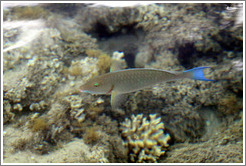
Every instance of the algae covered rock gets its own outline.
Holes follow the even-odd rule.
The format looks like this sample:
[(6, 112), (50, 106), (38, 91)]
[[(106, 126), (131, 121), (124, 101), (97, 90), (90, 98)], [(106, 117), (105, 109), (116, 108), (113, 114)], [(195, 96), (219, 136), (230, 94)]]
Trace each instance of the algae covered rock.
[[(3, 17), (3, 84), (4, 162), (38, 162), (42, 163), (53, 162), (79, 163), (98, 162), (209, 162), (242, 162), (243, 118), (239, 116), (243, 111), (243, 48), (242, 4), (202, 3), (159, 4), (153, 3), (147, 6), (117, 7), (101, 7), (84, 4), (35, 4), (36, 7), (22, 5), (11, 8), (4, 8)], [(194, 67), (203, 66), (211, 66), (210, 70), (205, 70), (205, 76), (217, 80), (213, 82), (206, 82), (184, 79), (157, 85), (151, 88), (130, 94), (128, 100), (120, 113), (111, 112), (110, 99), (107, 95), (98, 96), (79, 92), (80, 85), (97, 75), (108, 73), (114, 59), (111, 55), (120, 54), (119, 60), (125, 62), (129, 68), (139, 67), (152, 68), (181, 72)]]

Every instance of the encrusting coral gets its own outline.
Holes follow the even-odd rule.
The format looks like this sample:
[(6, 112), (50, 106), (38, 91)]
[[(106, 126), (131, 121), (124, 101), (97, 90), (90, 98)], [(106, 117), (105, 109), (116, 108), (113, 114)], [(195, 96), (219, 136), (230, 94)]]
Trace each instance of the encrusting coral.
[(217, 127), (217, 131), (210, 135), (208, 141), (203, 142), (199, 143), (188, 143), (188, 142), (181, 144), (175, 144), (169, 148), (169, 152), (167, 156), (163, 162), (168, 163), (177, 163), (175, 162), (184, 163), (243, 163), (243, 156), (242, 158), (243, 150), (243, 113), (241, 112), (239, 117), (240, 119), (231, 124), (229, 127)]
[(170, 138), (169, 134), (164, 134), (164, 124), (165, 123), (161, 122), (161, 118), (156, 118), (156, 114), (151, 114), (149, 115), (150, 119), (149, 122), (146, 117), (143, 117), (143, 114), (139, 114), (136, 116), (132, 115), (131, 120), (127, 118), (121, 125), (122, 135), (122, 137), (126, 139), (127, 140), (123, 144), (128, 147), (128, 153), (130, 157), (130, 161), (133, 162), (157, 162), (157, 160), (161, 155), (165, 154), (165, 149), (169, 146), (167, 142), (171, 139)]

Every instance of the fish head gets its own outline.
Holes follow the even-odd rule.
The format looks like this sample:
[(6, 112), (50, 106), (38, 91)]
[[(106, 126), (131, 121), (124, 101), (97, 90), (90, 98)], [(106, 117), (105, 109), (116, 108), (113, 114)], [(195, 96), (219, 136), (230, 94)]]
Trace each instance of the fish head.
[(110, 84), (106, 81), (101, 79), (95, 78), (97, 79), (92, 79), (85, 83), (84, 85), (80, 86), (80, 90), (81, 92), (85, 92), (93, 94), (108, 94), (106, 93), (111, 92), (111, 88), (112, 88), (111, 84)]

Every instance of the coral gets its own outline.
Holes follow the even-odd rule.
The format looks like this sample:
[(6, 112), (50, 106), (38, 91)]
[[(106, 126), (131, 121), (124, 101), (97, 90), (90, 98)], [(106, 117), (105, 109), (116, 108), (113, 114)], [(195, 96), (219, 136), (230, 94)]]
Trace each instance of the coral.
[[(21, 49), (10, 50), (4, 53), (4, 65), (6, 70), (4, 73), (4, 99), (10, 103), (10, 108), (4, 113), (6, 122), (9, 121), (13, 120), (14, 114), (21, 111), (33, 111), (40, 112), (51, 106), (50, 105), (55, 97), (60, 99), (72, 92), (71, 89), (83, 83), (83, 81), (87, 80), (93, 76), (98, 74), (96, 65), (97, 61), (95, 58), (86, 58), (78, 60), (71, 60), (74, 58), (68, 56), (64, 57), (63, 48), (64, 45), (60, 42), (61, 34), (57, 29), (39, 27), (42, 34), (29, 45), (24, 45)], [(69, 68), (64, 65), (66, 63), (71, 64)], [(63, 94), (59, 98), (58, 94)], [(71, 37), (69, 40), (75, 39)]]
[[(201, 58), (205, 60), (212, 58), (219, 61), (220, 56), (216, 56), (224, 51), (236, 50), (237, 51), (242, 50), (242, 40), (239, 38), (242, 37), (242, 28), (238, 30), (233, 28), (233, 22), (235, 22), (235, 15), (242, 12), (238, 4), (155, 4), (145, 6), (140, 6), (132, 8), (109, 8), (105, 7), (99, 8), (87, 8), (79, 12), (79, 14), (75, 19), (79, 24), (83, 24), (84, 31), (88, 32), (100, 40), (99, 45), (103, 48), (110, 46), (112, 48), (105, 48), (108, 50), (124, 50), (125, 44), (117, 45), (122, 42), (116, 38), (123, 39), (123, 36), (129, 36), (135, 33), (137, 37), (133, 40), (128, 45), (143, 43), (146, 45), (150, 44), (152, 50), (144, 51), (146, 46), (140, 46), (139, 53), (144, 55), (143, 51), (148, 55), (145, 61), (141, 62), (140, 60), (140, 67), (146, 65), (141, 63), (147, 63), (151, 58), (147, 52), (154, 52), (155, 58), (160, 54), (166, 55), (162, 53), (170, 50), (173, 55), (173, 60), (177, 59), (180, 64), (186, 68), (190, 68), (196, 66), (196, 62)], [(116, 22), (113, 18), (112, 20), (112, 15), (118, 18)], [(138, 36), (146, 36), (142, 39), (135, 39), (140, 37)], [(232, 11), (228, 6), (235, 6)], [(126, 15), (129, 18), (125, 19)], [(138, 32), (142, 30), (139, 34)]]
[(64, 75), (66, 75), (67, 79), (70, 81), (74, 81), (75, 83), (79, 80), (86, 81), (92, 77), (98, 75), (98, 69), (97, 65), (98, 61), (96, 58), (85, 57), (85, 58), (71, 61), (71, 65), (67, 68), (64, 69), (66, 70), (63, 70)]
[[(94, 37), (98, 39), (98, 44), (99, 48), (108, 53), (111, 54), (115, 51), (120, 51), (127, 52), (128, 48), (134, 45), (138, 45), (143, 42), (143, 37), (144, 39), (145, 34), (143, 33), (141, 28), (136, 28), (136, 24), (137, 24), (141, 15), (138, 18), (138, 10), (135, 8), (113, 8), (102, 7), (98, 8), (87, 8), (84, 10), (80, 10), (75, 20), (77, 23), (83, 25), (83, 30), (88, 33), (89, 33)], [(129, 49), (133, 52), (137, 52), (137, 49)], [(118, 17), (118, 20), (111, 19), (114, 17)], [(133, 67), (130, 64), (129, 67)], [(124, 55), (127, 56), (127, 53)]]
[[(30, 130), (26, 130), (27, 124), (24, 123), (24, 125), (16, 127), (9, 126), (5, 126), (4, 131), (4, 144), (5, 148), (4, 155), (5, 155), (4, 162), (31, 162), (44, 162), (48, 163), (51, 162), (84, 163), (90, 163), (113, 162), (127, 162), (126, 151), (122, 144), (122, 140), (119, 134), (116, 121), (112, 121), (108, 116), (101, 116), (96, 123), (101, 122), (98, 125), (93, 121), (88, 120), (85, 124), (83, 128), (84, 133), (82, 132), (83, 139), (74, 138), (70, 138), (66, 135), (67, 131), (62, 129), (62, 123), (57, 129), (62, 131), (56, 135), (54, 139), (60, 142), (52, 142), (46, 137), (49, 137), (49, 132), (54, 132), (51, 122), (53, 120), (48, 121), (49, 126), (48, 133), (44, 134), (44, 132), (33, 132)], [(90, 134), (92, 132), (86, 132), (90, 129), (97, 132), (97, 139), (92, 142), (90, 141), (88, 136), (94, 136)], [(29, 117), (30, 121), (39, 118), (37, 113), (31, 117)], [(66, 119), (61, 117), (62, 116), (58, 115), (60, 119)], [(71, 123), (70, 128), (74, 127)], [(62, 122), (59, 119), (58, 123)], [(85, 142), (90, 143), (92, 144), (86, 144)], [(92, 129), (89, 127), (93, 125)], [(58, 113), (62, 110), (59, 109)], [(56, 109), (58, 106), (56, 103)], [(88, 138), (88, 140), (83, 138)], [(56, 123), (55, 121), (52, 123)]]
[[(206, 77), (218, 80), (214, 82), (204, 82), (185, 79), (158, 85), (152, 88), (151, 92), (144, 91), (136, 92), (134, 95), (134, 100), (129, 101), (127, 106), (128, 112), (133, 111), (142, 112), (146, 113), (146, 108), (153, 110), (155, 112), (161, 111), (163, 118), (166, 122), (165, 128), (169, 130), (175, 141), (180, 142), (188, 141), (195, 142), (201, 138), (205, 133), (205, 129), (204, 127), (205, 121), (203, 117), (200, 113), (205, 108), (211, 108), (220, 118), (229, 122), (230, 116), (233, 114), (234, 119), (237, 119), (239, 113), (242, 108), (242, 70), (227, 60), (225, 59), (221, 64), (209, 70), (204, 70)], [(161, 60), (152, 65), (158, 66), (162, 64)], [(232, 105), (224, 105), (229, 101)], [(201, 63), (196, 66), (201, 66), (204, 62)], [(230, 98), (227, 97), (229, 94)], [(162, 63), (168, 62), (166, 61)], [(231, 100), (224, 100), (229, 99)]]
[(226, 129), (217, 128), (218, 130), (210, 135), (208, 141), (197, 143), (193, 143), (175, 144), (169, 148), (166, 159), (161, 162), (170, 163), (177, 163), (175, 162), (184, 163), (242, 163), (243, 161), (243, 117), (241, 111), (241, 119), (235, 122)]
[[(193, 98), (193, 93), (196, 94), (196, 92), (192, 92), (194, 90), (187, 85), (190, 85), (186, 83), (186, 86), (176, 85), (172, 85), (173, 83), (167, 83), (163, 85), (163, 88), (159, 88), (158, 86), (154, 87), (152, 91), (149, 90), (139, 91), (130, 96), (128, 101), (126, 103), (126, 113), (129, 114), (133, 112), (136, 113), (142, 113), (145, 115), (152, 113), (156, 113), (162, 117), (163, 121), (165, 121), (165, 128), (169, 133), (172, 137), (175, 142), (184, 142), (186, 141), (191, 142), (195, 142), (201, 138), (205, 132), (205, 120), (201, 114), (200, 115), (201, 105), (195, 102), (196, 97)], [(163, 93), (169, 97), (163, 97), (158, 95), (158, 93)], [(174, 88), (180, 88), (180, 93)], [(170, 86), (171, 86), (173, 90), (169, 90)], [(189, 95), (190, 91), (192, 95)]]
[[(48, 119), (47, 120), (47, 123), (49, 127), (49, 128), (46, 132), (46, 138), (51, 142), (55, 142), (55, 143), (60, 140), (67, 140), (72, 137), (70, 132), (68, 135), (66, 129), (70, 124), (70, 122), (68, 117), (68, 113), (69, 104), (65, 101), (58, 101), (52, 104), (50, 109), (46, 114), (44, 118)], [(69, 137), (64, 137), (66, 135)]]
[[(128, 7), (124, 8), (95, 7), (73, 4), (57, 4), (32, 7), (15, 7), (11, 9), (4, 9), (3, 40), (3, 86), (4, 162), (71, 162), (127, 162), (127, 156), (133, 162), (242, 162), (242, 149), (243, 127), (242, 113), (243, 91), (243, 27), (239, 21), (242, 11), (237, 4), (183, 4), (154, 4), (147, 6)], [(158, 85), (148, 90), (139, 91), (132, 94), (124, 106), (123, 114), (115, 114), (111, 112), (109, 97), (105, 95), (100, 97), (85, 93), (79, 93), (79, 87), (88, 80), (97, 75), (109, 72), (110, 64), (114, 59), (109, 55), (117, 49), (120, 61), (125, 60), (130, 67), (158, 68), (173, 71), (181, 71), (199, 66), (213, 66), (205, 71), (205, 77), (217, 80), (213, 82), (204, 82), (185, 79)], [(165, 129), (173, 139), (173, 144), (163, 158), (161, 158), (168, 145), (157, 141), (162, 137), (169, 141), (169, 135), (163, 132), (164, 126), (156, 116), (160, 116), (165, 123)], [(125, 120), (121, 128), (125, 142), (123, 146), (118, 126), (126, 116), (133, 114), (144, 113)], [(152, 113), (149, 121), (142, 117)], [(150, 127), (152, 122), (156, 122), (155, 129)], [(139, 125), (135, 130), (131, 127)], [(139, 138), (147, 136), (146, 140)], [(69, 9), (74, 9), (71, 14)]]
[[(34, 132), (33, 131), (28, 129), (29, 125), (29, 118), (25, 118), (21, 117), (19, 120), (20, 122), (17, 123), (12, 125), (12, 124), (6, 127), (5, 130), (6, 134), (4, 138), (4, 143), (6, 147), (7, 147), (6, 152), (11, 153), (16, 153), (16, 152), (29, 150), (33, 152), (34, 153), (40, 153), (40, 152), (44, 154), (45, 153), (47, 154), (52, 148), (52, 146), (43, 140), (45, 139), (43, 134), (41, 131), (37, 132), (38, 131)], [(47, 144), (47, 146), (42, 149), (37, 149), (35, 148), (42, 145), (43, 144)], [(21, 125), (20, 126), (21, 121), (24, 121), (25, 122)]]
[(25, 138), (21, 138), (19, 139), (15, 142), (14, 142), (10, 145), (13, 146), (14, 150), (16, 151), (20, 150), (21, 151), (25, 150), (27, 147), (29, 141), (31, 141)]
[[(9, 101), (12, 105), (13, 111), (40, 111), (45, 109), (48, 104), (49, 106), (49, 100), (47, 100), (47, 96), (50, 96), (55, 90), (58, 85), (58, 82), (62, 81), (63, 62), (59, 61), (56, 56), (52, 56), (50, 52), (48, 56), (43, 56), (46, 54), (39, 54), (41, 50), (45, 50), (49, 49), (54, 50), (53, 46), (57, 44), (57, 34), (55, 30), (47, 29), (42, 32), (42, 37), (45, 37), (46, 42), (38, 52), (37, 49), (41, 47), (36, 45), (41, 41), (45, 39), (36, 40), (30, 45), (25, 45), (23, 49), (10, 50), (10, 51), (4, 53), (6, 68), (9, 69), (12, 65), (14, 66), (13, 70), (7, 70), (4, 74), (4, 99)], [(10, 53), (17, 59), (18, 63), (14, 63), (9, 66), (8, 65), (12, 60), (7, 58)], [(34, 45), (38, 47), (29, 48)]]
[(123, 59), (122, 58), (124, 57), (124, 53), (122, 52), (114, 51), (112, 55), (111, 64), (110, 70), (111, 72), (114, 71), (121, 70), (125, 68), (126, 68), (126, 61)]
[(21, 111), (23, 110), (23, 108), (21, 104), (18, 103), (14, 105), (13, 108), (14, 110)]
[(97, 49), (86, 49), (85, 52), (88, 57), (97, 57), (97, 58), (102, 54), (103, 54), (101, 50)]
[(101, 74), (103, 74), (109, 72), (111, 64), (111, 58), (107, 55), (100, 55), (98, 58), (98, 63), (97, 65)]
[[(107, 38), (114, 37), (114, 34), (128, 35), (141, 29), (146, 33), (146, 41), (156, 48), (162, 50), (175, 49), (188, 43), (195, 43), (197, 50), (204, 52), (214, 51), (215, 54), (222, 50), (220, 43), (213, 38), (214, 37), (219, 39), (221, 36), (219, 33), (219, 21), (215, 22), (216, 18), (219, 17), (223, 18), (223, 12), (226, 11), (226, 5), (222, 4), (152, 4), (145, 6), (140, 6), (133, 8), (109, 8), (105, 7), (99, 8), (86, 8), (85, 10), (81, 10), (76, 18), (76, 22), (84, 25), (83, 27), (84, 31), (89, 32), (100, 40), (102, 38)], [(113, 18), (112, 20), (112, 15), (118, 18), (116, 22)], [(221, 12), (214, 12), (219, 11)]]
[(85, 132), (83, 139), (85, 143), (89, 144), (93, 144), (97, 142), (98, 142), (98, 141), (100, 138), (100, 136), (98, 132), (96, 127), (94, 126), (92, 127), (88, 127)]
[(150, 63), (154, 58), (153, 51), (149, 45), (144, 46), (139, 48), (139, 52), (136, 54), (136, 58), (134, 63), (135, 63), (136, 68), (146, 67), (145, 66), (145, 65)]
[(143, 6), (141, 6), (137, 8), (139, 12), (137, 20), (138, 20), (138, 24), (136, 25), (139, 29), (140, 27), (142, 28), (146, 31), (151, 32), (161, 29), (164, 30), (170, 25), (171, 21), (172, 20), (168, 19), (169, 12), (168, 11), (164, 5), (152, 4), (151, 5)]
[[(59, 70), (59, 66), (57, 69), (54, 65), (51, 70), (47, 63), (43, 63), (41, 60), (36, 62), (34, 66), (25, 67), (23, 70), (29, 70), (23, 72), (27, 75), (25, 75), (21, 77), (22, 78), (18, 77), (17, 76), (16, 85), (10, 86), (5, 84), (9, 81), (6, 78), (4, 84), (6, 85), (5, 87), (9, 86), (9, 90), (5, 88), (5, 91), (4, 98), (9, 100), (17, 104), (17, 103), (22, 105), (22, 109), (23, 108), (27, 106), (30, 106), (31, 111), (35, 108), (33, 107), (38, 108), (37, 106), (31, 106), (32, 103), (38, 103), (46, 99), (46, 96), (53, 93), (55, 88), (58, 84), (57, 83), (61, 80), (61, 76)], [(34, 89), (36, 88), (41, 90), (39, 91), (32, 91), (33, 87)], [(11, 78), (10, 76), (8, 79)]]
[(243, 101), (237, 98), (237, 96), (233, 94), (229, 94), (229, 93), (225, 95), (218, 103), (218, 111), (222, 113), (224, 115), (232, 115), (236, 113), (237, 113), (242, 110), (243, 106)]
[(50, 11), (54, 14), (57, 14), (59, 16), (61, 15), (65, 17), (71, 17), (75, 15), (76, 15), (77, 11), (78, 10), (82, 10), (82, 6), (83, 7), (87, 4), (73, 3), (53, 3), (49, 4), (42, 4), (42, 6), (46, 9)]
[[(211, 44), (205, 49), (209, 50), (209, 48), (218, 50), (219, 48), (221, 51), (221, 48), (215, 46), (220, 46), (213, 39), (209, 38), (209, 35), (215, 36), (219, 31), (219, 25), (214, 23), (212, 20), (216, 18), (212, 16), (217, 14), (217, 18), (221, 16), (213, 11), (221, 11), (226, 10), (226, 6), (218, 4), (210, 5), (212, 4), (155, 4), (144, 7), (139, 7), (140, 14), (138, 15), (143, 15), (137, 26), (142, 27), (147, 31), (152, 33), (147, 34), (147, 39), (149, 40), (154, 39), (152, 45), (156, 48), (164, 49), (171, 48), (176, 49), (180, 45), (184, 45), (188, 42), (204, 42), (204, 47), (206, 47), (204, 39), (209, 40)], [(195, 9), (191, 10), (192, 5)], [(207, 20), (206, 16), (211, 18)], [(206, 13), (202, 12), (206, 10)], [(176, 11), (174, 13), (171, 11)], [(203, 31), (199, 30), (203, 29)]]
[(29, 107), (30, 110), (32, 111), (36, 111), (43, 110), (45, 107), (46, 109), (47, 103), (43, 100), (38, 103), (32, 103)]
[[(107, 34), (109, 34), (114, 33), (118, 31), (123, 27), (129, 25), (134, 24), (136, 20), (137, 11), (133, 9), (129, 8), (113, 8), (102, 7), (98, 8), (85, 8), (84, 10), (80, 10), (75, 18), (77, 23), (82, 24), (83, 24), (83, 30), (86, 32), (94, 33), (98, 30), (102, 32), (101, 34), (94, 34), (99, 36), (100, 37), (107, 36)], [(115, 17), (120, 18), (116, 21), (115, 22)]]
[[(163, 101), (162, 105), (165, 105), (165, 109), (168, 109), (175, 110), (175, 107), (181, 107), (189, 109), (193, 111), (198, 110), (203, 107), (212, 107), (219, 108), (217, 107), (223, 108), (221, 102), (225, 96), (230, 95), (235, 97), (234, 101), (236, 101), (238, 107), (234, 112), (238, 114), (242, 100), (242, 71), (236, 67), (232, 63), (225, 59), (220, 65), (214, 67), (209, 70), (204, 71), (207, 78), (211, 78), (219, 81), (211, 82), (204, 82), (185, 79), (173, 82), (161, 84), (152, 88), (154, 94), (157, 98), (161, 98)], [(217, 111), (220, 115), (224, 114), (222, 109), (218, 109)], [(200, 61), (200, 65), (196, 65), (200, 67), (202, 63)]]
[(62, 56), (64, 62), (69, 64), (69, 61), (73, 60), (79, 56), (85, 55), (84, 54), (87, 49), (97, 49), (96, 40), (89, 35), (81, 31), (81, 25), (77, 24), (73, 21), (69, 19), (65, 19), (61, 17), (56, 15), (51, 15), (47, 20), (47, 22), (48, 26), (58, 30), (60, 33), (60, 38), (65, 41), (61, 42), (59, 46), (61, 47), (61, 54), (59, 51), (60, 56)]
[[(75, 37), (70, 39), (69, 37), (69, 42), (65, 43), (64, 42), (63, 49), (65, 50), (64, 54), (69, 54), (71, 56), (75, 57), (81, 55), (85, 52), (86, 48), (96, 48), (95, 41), (90, 36), (86, 34), (81, 32), (81, 33), (76, 35), (79, 35)], [(64, 58), (66, 58), (65, 56)]]
[(101, 75), (102, 74), (109, 72), (109, 71), (111, 64), (111, 60), (110, 56), (100, 50), (96, 49), (88, 49), (85, 51), (89, 58), (90, 57), (94, 57), (98, 58), (97, 66)]
[(29, 59), (31, 58), (29, 53), (28, 48), (32, 43), (34, 41), (38, 38), (39, 38), (42, 33), (45, 26), (45, 21), (41, 19), (37, 19), (39, 20), (33, 20), (13, 21), (8, 21), (4, 23), (4, 48), (3, 52), (5, 52), (16, 49), (21, 49), (19, 50), (23, 53), (14, 58), (16, 58), (20, 57)]
[[(92, 127), (92, 128), (96, 129), (99, 139), (95, 142), (94, 142), (93, 146), (102, 146), (106, 149), (104, 151), (106, 152), (108, 160), (112, 163), (119, 162), (127, 162), (127, 150), (125, 146), (123, 146), (122, 141), (122, 137), (121, 139), (119, 129), (118, 127), (119, 125), (116, 120), (112, 120), (109, 116), (104, 115), (100, 115), (96, 120), (92, 120), (88, 119), (87, 122), (82, 128), (85, 132), (86, 128), (88, 128)], [(85, 133), (84, 133), (82, 138), (86, 137)]]
[(157, 159), (165, 153), (164, 149), (168, 147), (169, 146), (167, 142), (171, 139), (170, 138), (169, 134), (164, 134), (164, 125), (161, 121), (161, 118), (156, 118), (156, 114), (151, 114), (149, 115), (150, 119), (149, 122), (145, 116), (143, 119), (143, 114), (139, 114), (136, 116), (132, 115), (131, 120), (127, 118), (121, 125), (122, 135), (122, 137), (126, 139), (124, 143), (125, 146), (128, 147), (128, 151), (131, 163), (132, 162), (157, 162)]
[(168, 107), (163, 109), (161, 114), (163, 118), (162, 118), (166, 123), (165, 122), (166, 129), (174, 139), (175, 142), (197, 142), (205, 133), (205, 126), (206, 126), (204, 118), (196, 111), (191, 108), (187, 108), (176, 106), (174, 107)]
[[(42, 31), (41, 35), (32, 42), (31, 47), (30, 53), (32, 56), (32, 58), (37, 58), (34, 60), (46, 60), (44, 61), (54, 60), (53, 62), (49, 62), (49, 63), (51, 66), (53, 65), (57, 67), (61, 67), (55, 63), (59, 63), (62, 61), (60, 61), (61, 59), (64, 64), (65, 62), (65, 60), (60, 58), (64, 58), (64, 54), (65, 50), (63, 49), (65, 43), (61, 42), (62, 38), (61, 36), (61, 32), (58, 29), (54, 28), (50, 28), (46, 27), (48, 23), (44, 22), (46, 23), (45, 26), (41, 29)], [(41, 46), (44, 49), (40, 49)]]
[(17, 7), (12, 9), (11, 11), (12, 15), (12, 19), (33, 19), (46, 18), (49, 14), (49, 12), (40, 6), (36, 6), (28, 7), (30, 6), (27, 6), (23, 7)]
[[(24, 134), (22, 130), (9, 127), (5, 129), (6, 133), (4, 137), (5, 152), (4, 155), (5, 155), (4, 162), (7, 163), (31, 163), (35, 162), (56, 163), (61, 163), (65, 162), (70, 163), (103, 162), (108, 162), (107, 156), (107, 152), (105, 151), (105, 147), (99, 146), (94, 146), (90, 147), (89, 145), (85, 144), (83, 140), (74, 138), (71, 142), (65, 143), (62, 148), (54, 150), (54, 146), (51, 146), (45, 142), (39, 141), (43, 139), (39, 134), (35, 134), (25, 131)], [(21, 153), (17, 151), (22, 150)]]
[[(96, 148), (100, 147), (103, 149), (105, 156), (109, 162), (127, 162), (127, 153), (126, 149), (123, 145), (122, 143), (122, 139), (119, 132), (118, 125), (117, 121), (113, 120), (108, 116), (104, 115), (100, 115), (95, 119), (91, 119), (88, 115), (88, 118), (84, 122), (79, 125), (75, 123), (71, 124), (72, 128), (71, 132), (75, 134), (90, 146), (96, 149)], [(90, 160), (88, 161), (83, 161), (86, 162), (95, 162), (97, 161)]]
[(165, 161), (164, 159), (162, 162), (167, 163), (242, 163), (243, 161), (242, 152), (243, 154), (242, 145), (242, 141), (237, 144), (229, 144), (225, 146), (217, 145), (211, 142), (204, 142), (206, 143), (194, 144), (190, 144), (186, 143), (182, 145), (177, 144), (177, 145), (173, 147), (174, 148), (170, 150), (170, 153), (167, 153), (167, 157)]
[(66, 144), (61, 148), (53, 152), (48, 155), (34, 154), (32, 152), (28, 151), (24, 151), (21, 153), (16, 153), (10, 156), (5, 157), (4, 162), (7, 163), (32, 163), (36, 162), (41, 163), (106, 163), (110, 162), (107, 158), (107, 151), (106, 153), (104, 147), (99, 146), (95, 146), (91, 147), (83, 142), (83, 140), (79, 139), (74, 139), (73, 141)]
[(14, 120), (15, 115), (12, 111), (12, 107), (8, 100), (4, 100), (3, 103), (3, 124), (7, 123), (8, 122), (13, 122)]
[(82, 68), (79, 61), (72, 61), (72, 63), (68, 70), (68, 73), (72, 76), (78, 76), (82, 74)]
[(80, 96), (76, 95), (70, 95), (66, 96), (64, 100), (70, 105), (70, 116), (74, 119), (79, 123), (83, 122), (85, 119), (85, 108), (84, 110), (82, 101), (83, 100)]
[(34, 119), (32, 123), (34, 124), (30, 125), (30, 129), (35, 132), (40, 131), (47, 130), (48, 128), (47, 120), (42, 117), (37, 117), (39, 118)]
[(91, 105), (90, 105), (87, 112), (87, 116), (91, 119), (95, 119), (99, 116), (98, 115), (102, 113), (104, 109), (104, 106), (99, 104), (95, 105), (93, 104)]

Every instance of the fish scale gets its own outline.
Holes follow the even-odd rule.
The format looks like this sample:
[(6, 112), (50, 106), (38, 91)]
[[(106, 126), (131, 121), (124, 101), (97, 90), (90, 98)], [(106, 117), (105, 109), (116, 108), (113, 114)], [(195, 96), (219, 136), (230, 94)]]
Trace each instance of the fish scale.
[(198, 67), (182, 72), (175, 72), (158, 69), (143, 69), (145, 68), (137, 69), (138, 68), (132, 69), (128, 69), (115, 71), (98, 76), (90, 80), (86, 83), (80, 87), (81, 92), (86, 92), (94, 94), (111, 94), (111, 105), (116, 106), (115, 102), (119, 102), (121, 98), (122, 94), (132, 92), (153, 86), (156, 84), (168, 81), (187, 78), (196, 80), (209, 81), (214, 81), (204, 77), (203, 69), (209, 68), (211, 67)]

